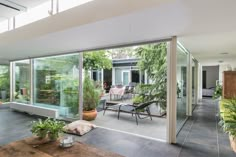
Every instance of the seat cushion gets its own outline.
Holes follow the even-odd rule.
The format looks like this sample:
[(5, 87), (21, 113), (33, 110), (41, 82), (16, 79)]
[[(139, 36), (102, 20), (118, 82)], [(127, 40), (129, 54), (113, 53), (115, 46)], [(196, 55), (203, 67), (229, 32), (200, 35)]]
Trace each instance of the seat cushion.
[(67, 133), (70, 133), (82, 136), (83, 135), (87, 133), (93, 129), (96, 128), (96, 125), (93, 124), (87, 121), (83, 120), (78, 120), (73, 122), (69, 124), (68, 124), (64, 127), (64, 131)]

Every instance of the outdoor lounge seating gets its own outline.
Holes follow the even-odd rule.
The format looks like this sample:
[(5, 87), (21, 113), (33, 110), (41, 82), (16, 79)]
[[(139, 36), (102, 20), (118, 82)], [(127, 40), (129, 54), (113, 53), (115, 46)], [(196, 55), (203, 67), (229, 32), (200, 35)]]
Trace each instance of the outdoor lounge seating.
[[(150, 117), (151, 121), (152, 119), (152, 117), (150, 112), (149, 105), (152, 105), (150, 104), (157, 102), (155, 101), (151, 101), (149, 102), (141, 103), (137, 105), (128, 104), (124, 103), (116, 104), (118, 105), (109, 106), (105, 107), (103, 115), (105, 115), (106, 110), (109, 109), (116, 110), (118, 113), (118, 120), (120, 117), (120, 113), (121, 111), (131, 113), (133, 117), (134, 114), (136, 119), (136, 123), (138, 126), (138, 119), (142, 119)], [(140, 112), (146, 112), (147, 114), (147, 116), (141, 116)]]

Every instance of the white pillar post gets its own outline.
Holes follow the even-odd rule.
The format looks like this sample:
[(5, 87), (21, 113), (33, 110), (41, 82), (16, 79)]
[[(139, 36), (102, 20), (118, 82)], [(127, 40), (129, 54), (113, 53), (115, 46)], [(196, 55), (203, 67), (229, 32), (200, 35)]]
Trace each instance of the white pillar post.
[(13, 102), (14, 101), (14, 97), (15, 87), (14, 88), (15, 85), (14, 80), (15, 82), (14, 75), (14, 62), (10, 62), (10, 102)]
[(172, 37), (172, 39), (170, 43), (170, 47), (168, 47), (167, 54), (167, 142), (170, 143), (176, 143), (176, 115), (177, 109), (176, 111), (177, 97), (177, 93), (176, 95), (177, 87), (176, 73), (177, 61), (176, 57), (177, 45), (177, 37)]
[(195, 92), (194, 97), (195, 95), (194, 100), (194, 104), (197, 104), (198, 103), (198, 99), (199, 95), (198, 97), (199, 92), (198, 94), (199, 88), (198, 84), (199, 78), (199, 71), (198, 73), (199, 69), (199, 65), (197, 61), (195, 61), (195, 72), (194, 70), (195, 74), (195, 81), (194, 83), (195, 85), (194, 84), (195, 88), (194, 94)]
[(199, 66), (198, 73), (198, 99), (197, 97), (198, 101), (199, 102), (202, 98), (202, 65), (198, 63), (198, 68)]
[(78, 93), (79, 101), (79, 112), (78, 110), (79, 114), (79, 119), (82, 120), (83, 118), (83, 53), (81, 53), (83, 52), (79, 53), (79, 84), (78, 91), (79, 95)]
[(187, 70), (188, 68), (187, 73), (187, 103), (186, 110), (187, 116), (192, 116), (192, 56), (189, 52), (188, 57), (188, 65)]
[(34, 101), (34, 66), (33, 59), (30, 59), (30, 104), (33, 105)]

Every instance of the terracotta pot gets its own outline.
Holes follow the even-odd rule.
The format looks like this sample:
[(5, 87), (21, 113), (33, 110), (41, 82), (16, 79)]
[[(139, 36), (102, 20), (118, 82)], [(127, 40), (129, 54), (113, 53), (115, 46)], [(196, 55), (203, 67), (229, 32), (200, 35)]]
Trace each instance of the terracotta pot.
[(229, 136), (231, 147), (236, 154), (236, 138), (234, 138), (231, 136)]
[(97, 111), (95, 108), (94, 110), (88, 111), (83, 111), (83, 120), (85, 120), (90, 121), (95, 119), (97, 115)]

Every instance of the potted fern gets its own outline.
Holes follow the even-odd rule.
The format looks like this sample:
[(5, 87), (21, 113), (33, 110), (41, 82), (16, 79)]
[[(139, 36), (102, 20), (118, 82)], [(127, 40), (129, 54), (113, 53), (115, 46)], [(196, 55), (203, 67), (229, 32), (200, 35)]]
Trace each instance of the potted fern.
[(39, 119), (38, 121), (33, 121), (32, 123), (32, 127), (31, 132), (35, 135), (41, 140), (47, 138), (51, 139), (49, 140), (51, 141), (55, 141), (63, 131), (63, 126), (64, 128), (65, 124), (63, 121), (59, 121), (54, 119), (47, 118), (49, 119), (43, 120)]
[(88, 74), (86, 71), (83, 85), (83, 119), (86, 120), (90, 121), (95, 119), (97, 115), (97, 113), (96, 108), (100, 99), (100, 94), (99, 90), (96, 89), (94, 84), (93, 80), (90, 79)]

